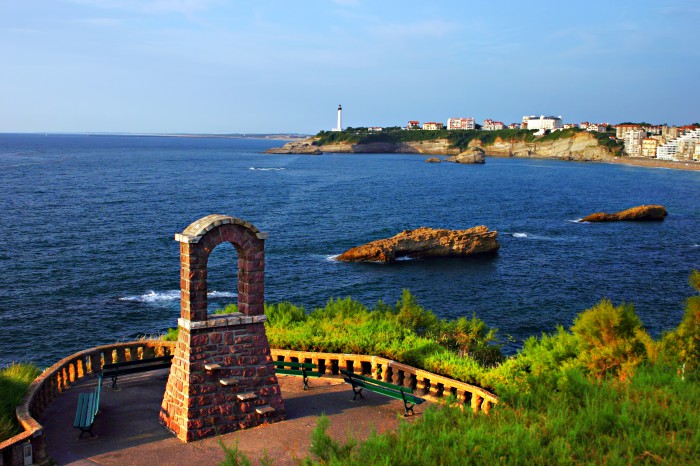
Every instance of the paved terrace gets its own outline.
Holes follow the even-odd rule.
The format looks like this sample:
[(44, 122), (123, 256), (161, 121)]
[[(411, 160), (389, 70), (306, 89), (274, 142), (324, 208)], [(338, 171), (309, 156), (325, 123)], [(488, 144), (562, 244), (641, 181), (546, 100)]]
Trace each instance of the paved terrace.
[(217, 464), (224, 459), (224, 452), (218, 442), (222, 441), (227, 446), (238, 444), (239, 449), (256, 465), (266, 452), (276, 465), (295, 464), (308, 455), (311, 442), (311, 434), (320, 416), (325, 413), (330, 421), (329, 434), (336, 440), (344, 441), (351, 435), (358, 439), (365, 439), (372, 429), (381, 432), (395, 429), (403, 422), (414, 422), (426, 408), (426, 404), (416, 407), (416, 416), (403, 418), (403, 402), (370, 392), (365, 394), (365, 400), (352, 401), (352, 388), (340, 378), (326, 376), (309, 380), (310, 390), (302, 390), (302, 377), (278, 376), (288, 419), (285, 421), (184, 444), (159, 423), (159, 412), (168, 377), (168, 369), (119, 377), (118, 390), (111, 389), (111, 380), (107, 379), (103, 382), (100, 410), (93, 428), (96, 438), (90, 438), (88, 433), (78, 440), (79, 430), (72, 427), (79, 392), (94, 389), (97, 378), (87, 377), (78, 381), (54, 400), (47, 409), (41, 421), (45, 429), (48, 455), (60, 465), (204, 465)]

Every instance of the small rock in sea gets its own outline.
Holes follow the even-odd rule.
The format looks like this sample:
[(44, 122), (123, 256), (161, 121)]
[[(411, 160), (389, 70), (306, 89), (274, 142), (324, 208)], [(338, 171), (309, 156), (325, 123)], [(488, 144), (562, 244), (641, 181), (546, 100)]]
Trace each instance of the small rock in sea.
[(663, 221), (668, 214), (664, 206), (658, 205), (644, 205), (635, 207), (626, 210), (611, 214), (603, 212), (598, 212), (587, 216), (580, 220), (582, 222), (601, 222), (624, 221)]
[(427, 163), (441, 163), (441, 159), (437, 157), (431, 157), (427, 159), (424, 161)]

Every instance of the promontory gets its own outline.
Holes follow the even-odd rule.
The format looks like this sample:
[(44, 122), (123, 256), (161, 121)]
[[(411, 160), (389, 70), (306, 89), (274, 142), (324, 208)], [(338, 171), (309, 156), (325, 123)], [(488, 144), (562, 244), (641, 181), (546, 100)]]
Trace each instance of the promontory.
[(512, 129), (494, 131), (472, 130), (417, 130), (389, 129), (378, 133), (349, 129), (342, 131), (322, 131), (315, 136), (299, 141), (290, 142), (279, 148), (268, 149), (266, 153), (281, 154), (360, 153), (409, 153), (454, 156), (446, 160), (461, 163), (483, 163), (483, 156), (520, 157), (532, 157), (587, 161), (604, 161), (619, 157), (622, 145), (603, 133), (593, 133), (572, 128), (535, 137), (533, 131)]

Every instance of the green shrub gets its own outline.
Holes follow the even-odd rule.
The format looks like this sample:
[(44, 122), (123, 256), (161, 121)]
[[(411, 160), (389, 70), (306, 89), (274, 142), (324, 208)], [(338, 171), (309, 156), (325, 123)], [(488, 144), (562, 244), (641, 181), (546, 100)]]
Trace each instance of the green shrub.
[(571, 330), (577, 339), (581, 351), (578, 358), (590, 373), (598, 378), (608, 375), (614, 375), (623, 380), (628, 377), (636, 366), (646, 359), (648, 354), (647, 347), (653, 344), (650, 337), (644, 329), (631, 304), (623, 304), (619, 306), (613, 306), (610, 300), (604, 299), (594, 307), (583, 312), (577, 317)]
[[(674, 331), (670, 332), (664, 336), (661, 342), (661, 346), (665, 356), (670, 358), (678, 364), (679, 370), (683, 375), (688, 374), (688, 376), (698, 378), (700, 374), (700, 296), (693, 296), (687, 299), (684, 315), (680, 324)], [(696, 270), (691, 273), (689, 280), (690, 286), (700, 293), (700, 271)]]

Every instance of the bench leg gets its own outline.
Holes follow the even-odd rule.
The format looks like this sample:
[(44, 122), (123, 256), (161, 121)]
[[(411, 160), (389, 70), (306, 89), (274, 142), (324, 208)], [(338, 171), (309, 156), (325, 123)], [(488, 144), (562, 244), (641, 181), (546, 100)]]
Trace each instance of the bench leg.
[(352, 387), (354, 395), (353, 397), (353, 401), (356, 399), (357, 395), (360, 395), (360, 398), (364, 399), (364, 397), (362, 393), (362, 387), (359, 387), (359, 389), (353, 385)]
[(119, 376), (115, 375), (111, 377), (112, 381), (112, 385), (111, 388), (116, 390), (117, 388), (117, 379), (118, 377)]
[(81, 432), (80, 431), (79, 439), (82, 439), (84, 434), (87, 433), (89, 433), (91, 438), (94, 438), (95, 436), (93, 432), (92, 431), (92, 425), (87, 429), (80, 428)]
[(409, 412), (411, 416), (415, 414), (413, 408), (416, 404), (409, 402), (406, 398), (406, 396), (403, 390), (401, 390), (402, 400), (404, 404), (404, 410), (405, 408), (404, 417), (405, 417), (409, 416)]

